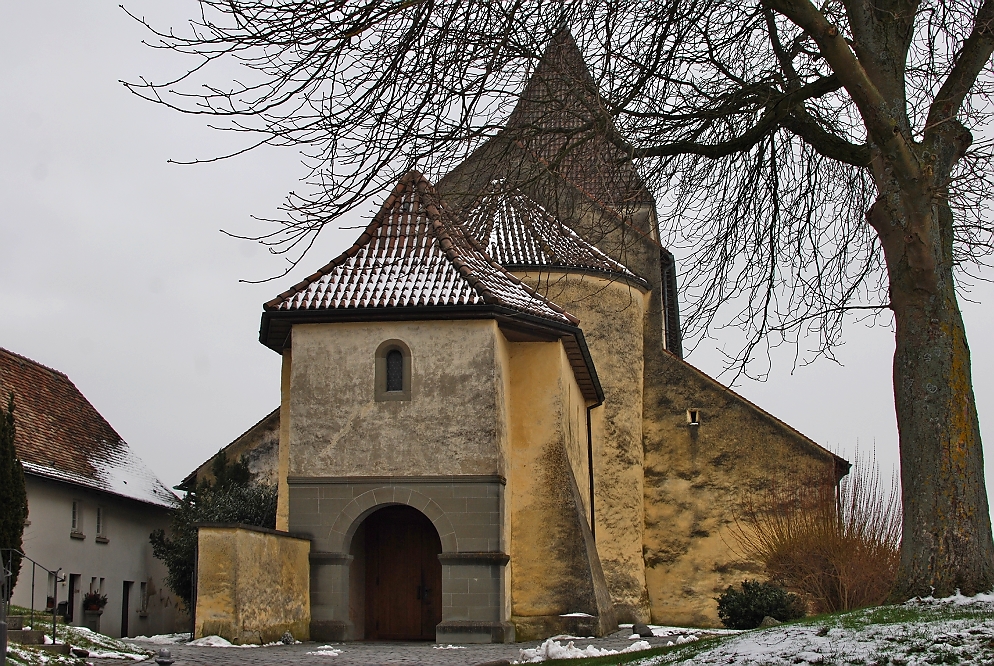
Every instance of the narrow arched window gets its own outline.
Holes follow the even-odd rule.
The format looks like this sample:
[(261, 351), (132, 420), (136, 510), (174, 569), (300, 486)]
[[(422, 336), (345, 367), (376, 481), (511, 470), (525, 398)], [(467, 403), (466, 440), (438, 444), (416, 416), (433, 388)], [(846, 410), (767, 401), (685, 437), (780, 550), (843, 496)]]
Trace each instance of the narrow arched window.
[(404, 388), (403, 375), (404, 377), (404, 361), (402, 351), (395, 349), (391, 349), (386, 356), (386, 392), (401, 392)]
[(411, 351), (407, 344), (400, 340), (393, 339), (382, 342), (377, 349), (375, 355), (375, 373), (374, 384), (376, 401), (410, 401), (412, 393), (412, 370)]

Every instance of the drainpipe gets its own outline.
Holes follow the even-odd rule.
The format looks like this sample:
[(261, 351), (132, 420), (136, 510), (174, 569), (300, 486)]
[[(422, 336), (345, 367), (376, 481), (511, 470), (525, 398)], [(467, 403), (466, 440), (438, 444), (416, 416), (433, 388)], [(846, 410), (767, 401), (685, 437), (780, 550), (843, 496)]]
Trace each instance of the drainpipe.
[(595, 535), (595, 525), (594, 502), (595, 498), (594, 487), (594, 472), (593, 461), (592, 438), (591, 413), (594, 406), (587, 407), (587, 438), (588, 460), (589, 493), (590, 511), (590, 528), (592, 537), (596, 540)]

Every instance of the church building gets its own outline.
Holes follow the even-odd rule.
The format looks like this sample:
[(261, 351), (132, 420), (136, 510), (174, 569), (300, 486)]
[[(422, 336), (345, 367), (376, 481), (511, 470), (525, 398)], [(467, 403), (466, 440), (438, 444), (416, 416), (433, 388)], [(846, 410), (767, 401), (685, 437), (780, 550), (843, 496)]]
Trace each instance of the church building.
[(283, 357), (281, 405), (269, 428), (279, 430), (271, 467), (280, 490), (276, 529), (309, 539), (309, 630), (315, 640), (426, 639), (453, 643), (528, 640), (560, 634), (604, 635), (631, 621), (706, 626), (717, 624), (714, 598), (724, 588), (763, 571), (736, 550), (732, 529), (738, 513), (777, 478), (807, 478), (835, 484), (849, 464), (682, 360), (674, 259), (659, 241), (655, 201), (631, 163), (589, 121), (600, 96), (572, 37), (564, 31), (553, 40), (503, 130), (435, 185), (415, 170), (402, 177), (353, 246), (302, 282), (265, 304), (259, 340)]

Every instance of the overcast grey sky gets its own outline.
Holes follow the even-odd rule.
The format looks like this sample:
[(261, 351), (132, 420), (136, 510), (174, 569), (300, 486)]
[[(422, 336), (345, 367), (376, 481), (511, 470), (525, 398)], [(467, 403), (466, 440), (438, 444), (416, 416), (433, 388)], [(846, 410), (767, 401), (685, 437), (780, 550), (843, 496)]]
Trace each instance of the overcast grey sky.
[[(278, 281), (254, 286), (238, 282), (278, 274), (282, 261), (252, 243), (224, 237), (219, 228), (244, 232), (261, 228), (250, 215), (271, 215), (304, 173), (293, 150), (267, 149), (210, 165), (179, 166), (166, 161), (219, 155), (245, 139), (208, 130), (205, 119), (177, 114), (133, 97), (117, 81), (142, 76), (161, 79), (181, 66), (171, 55), (141, 46), (145, 32), (113, 2), (30, 1), (0, 0), (0, 341), (1, 346), (63, 371), (169, 486), (277, 406), (279, 399), (279, 356), (257, 342), (261, 304), (319, 267), (353, 242), (358, 230), (329, 230), (296, 272)], [(847, 456), (874, 448), (887, 471), (896, 463), (897, 437), (890, 380), (893, 333), (887, 328), (871, 329), (850, 325), (838, 365), (823, 360), (791, 372), (791, 354), (778, 356), (769, 382), (744, 382), (736, 390), (822, 444)], [(991, 348), (993, 287), (980, 283), (970, 296), (980, 304), (961, 301), (973, 355), (974, 380), (982, 426), (994, 434), (994, 352)], [(721, 343), (701, 345), (687, 360), (713, 375), (723, 368), (715, 344), (736, 345), (735, 336), (724, 336)], [(192, 2), (157, 3), (127, 2), (137, 14), (168, 11), (176, 24)], [(988, 488), (994, 488), (994, 455), (987, 444)], [(369, 209), (342, 224), (359, 224)]]

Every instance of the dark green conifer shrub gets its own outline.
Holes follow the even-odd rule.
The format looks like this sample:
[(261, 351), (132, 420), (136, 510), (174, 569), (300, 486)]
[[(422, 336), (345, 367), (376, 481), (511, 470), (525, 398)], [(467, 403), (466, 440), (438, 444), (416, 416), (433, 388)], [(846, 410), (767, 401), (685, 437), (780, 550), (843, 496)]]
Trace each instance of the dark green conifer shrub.
[(15, 446), (14, 396), (11, 392), (6, 410), (0, 409), (0, 550), (5, 568), (9, 567), (12, 573), (7, 590), (8, 598), (16, 584), (21, 564), (22, 537), (28, 513), (28, 508), (23, 467), (17, 456)]
[(730, 585), (723, 594), (717, 598), (719, 618), (726, 627), (733, 629), (752, 629), (758, 627), (767, 615), (782, 622), (804, 617), (805, 611), (802, 600), (797, 596), (774, 584), (752, 580), (744, 580), (739, 591)]

